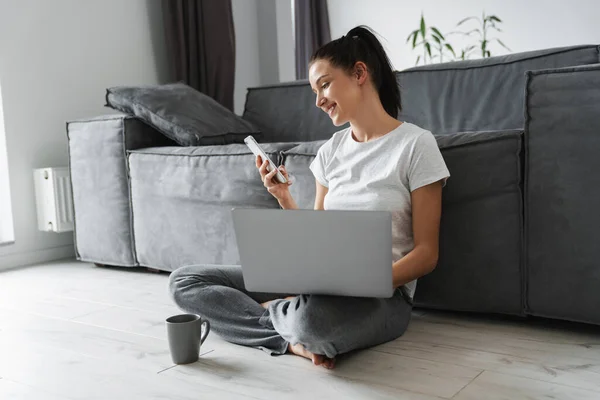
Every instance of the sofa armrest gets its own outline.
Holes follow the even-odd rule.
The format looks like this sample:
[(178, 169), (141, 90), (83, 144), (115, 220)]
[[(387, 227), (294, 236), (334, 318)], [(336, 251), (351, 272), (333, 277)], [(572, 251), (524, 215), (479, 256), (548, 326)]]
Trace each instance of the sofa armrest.
[(131, 218), (129, 183), (127, 163), (127, 151), (147, 147), (175, 145), (172, 141), (138, 119), (125, 115), (115, 115), (68, 122), (67, 127), (70, 172), (72, 185), (75, 220), (75, 247), (77, 258), (83, 261), (122, 266), (137, 266)]
[(597, 311), (597, 306), (600, 302), (600, 266), (598, 262), (597, 237), (600, 215), (597, 210), (600, 198), (600, 63), (582, 66), (532, 71), (527, 73), (525, 109), (525, 211), (526, 262), (527, 270), (527, 306), (531, 314), (600, 324), (600, 315)]
[(75, 120), (67, 122), (67, 133), (70, 130), (78, 129), (77, 125), (82, 124), (90, 126), (100, 126), (105, 123), (118, 123), (122, 125), (129, 123), (136, 124), (136, 129), (123, 130), (123, 145), (125, 151), (151, 147), (174, 146), (179, 146), (177, 143), (167, 137), (151, 126), (134, 116), (121, 114), (113, 114), (111, 115), (106, 115), (89, 118)]

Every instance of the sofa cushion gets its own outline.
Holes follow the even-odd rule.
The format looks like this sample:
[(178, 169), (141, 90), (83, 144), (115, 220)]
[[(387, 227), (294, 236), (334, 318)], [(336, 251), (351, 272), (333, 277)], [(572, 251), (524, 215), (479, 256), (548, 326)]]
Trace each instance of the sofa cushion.
[(452, 175), (444, 189), (442, 218), (440, 230), (440, 252), (438, 265), (433, 272), (419, 280), (414, 301), (419, 306), (443, 309), (514, 314), (523, 315), (522, 262), (523, 236), (521, 175), (522, 131), (512, 130), (494, 132), (472, 132), (436, 137), (445, 161)]
[(528, 294), (528, 311), (533, 315), (600, 324), (600, 264), (598, 254), (598, 231), (600, 224), (600, 214), (597, 209), (600, 202), (600, 159), (598, 155), (600, 147), (600, 64), (596, 65), (537, 71), (529, 73), (527, 88), (527, 122), (525, 128), (526, 156), (525, 191), (526, 217), (525, 227), (527, 247), (526, 255)]
[(215, 145), (219, 144), (242, 143), (244, 138), (249, 134), (260, 140), (261, 133), (249, 123), (226, 108), (210, 97), (183, 83), (174, 83), (163, 85), (124, 87), (115, 87), (107, 89), (106, 100), (108, 106), (123, 112), (135, 115), (167, 136), (182, 146)]
[(307, 80), (274, 85), (270, 85), (248, 89), (245, 108), (243, 117), (263, 132), (262, 142), (281, 142), (310, 141), (328, 139), (335, 132), (342, 128), (334, 126), (328, 115), (315, 106), (316, 97)]
[[(443, 208), (440, 238), (440, 258), (436, 271), (418, 281), (415, 299), (417, 305), (431, 308), (516, 314), (522, 314), (522, 244), (521, 152), (522, 130), (471, 132), (436, 137), (444, 159), (452, 175), (444, 189), (443, 196)], [(294, 177), (296, 182), (289, 188), (300, 208), (313, 208), (315, 193), (315, 181), (308, 167), (314, 158), (319, 148), (326, 141), (316, 141), (301, 144), (281, 153), (287, 169)]]
[(409, 69), (399, 72), (397, 76), (400, 85), (402, 104), (400, 119), (411, 122), (430, 130), (435, 134), (447, 134), (456, 132), (513, 129), (523, 129), (524, 119), (525, 72), (531, 70), (599, 63), (599, 47), (594, 45), (557, 48), (519, 53), (483, 59), (434, 64)]
[[(198, 263), (221, 264), (239, 264), (239, 257), (231, 219), (232, 207), (277, 208), (279, 203), (266, 191), (255, 165), (255, 158), (246, 145), (232, 144), (221, 146), (149, 148), (131, 152), (129, 156), (134, 230), (138, 260), (141, 265), (166, 270), (173, 270), (181, 266)], [(294, 144), (263, 144), (264, 151), (276, 162), (280, 164), (279, 153)]]
[(313, 209), (316, 192), (315, 179), (309, 166), (315, 157), (319, 148), (327, 141), (325, 140), (321, 140), (302, 143), (286, 151), (282, 152), (282, 159), (287, 171), (294, 178), (293, 183), (289, 188), (291, 194), (295, 200), (299, 208), (304, 209)]

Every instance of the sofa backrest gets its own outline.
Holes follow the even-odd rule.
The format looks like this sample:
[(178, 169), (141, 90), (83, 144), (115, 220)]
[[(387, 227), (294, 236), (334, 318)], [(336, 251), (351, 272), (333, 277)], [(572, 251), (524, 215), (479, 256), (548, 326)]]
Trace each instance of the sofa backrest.
[[(600, 63), (600, 45), (584, 45), (518, 53), (482, 59), (435, 64), (407, 69), (396, 73), (401, 92), (402, 108), (399, 119), (416, 124), (437, 134), (445, 134), (468, 131), (523, 129), (524, 123), (525, 72), (533, 70)], [(263, 132), (262, 142), (287, 142), (325, 140), (342, 127), (333, 126), (329, 117), (315, 106), (315, 96), (307, 79), (292, 82), (248, 88), (243, 118), (252, 123)]]
[(316, 97), (307, 79), (293, 82), (249, 88), (247, 94), (243, 118), (255, 125), (263, 134), (261, 142), (284, 142), (307, 141), (329, 139), (335, 131), (342, 129), (333, 125), (328, 115), (315, 106)]
[(444, 63), (412, 68), (396, 73), (401, 89), (402, 112), (399, 119), (416, 124), (437, 134), (444, 134), (467, 131), (522, 129), (524, 125), (524, 106), (526, 71), (533, 70), (600, 63), (600, 47), (596, 45), (585, 45), (519, 53), (483, 59)]

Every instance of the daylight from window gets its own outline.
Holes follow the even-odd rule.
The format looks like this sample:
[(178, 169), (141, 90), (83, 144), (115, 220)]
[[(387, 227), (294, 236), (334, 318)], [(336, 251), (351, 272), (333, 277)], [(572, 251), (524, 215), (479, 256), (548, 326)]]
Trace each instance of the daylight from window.
[(2, 99), (2, 92), (0, 86), (0, 244), (6, 244), (14, 241), (14, 236), (12, 210), (10, 196), (7, 153), (3, 112)]

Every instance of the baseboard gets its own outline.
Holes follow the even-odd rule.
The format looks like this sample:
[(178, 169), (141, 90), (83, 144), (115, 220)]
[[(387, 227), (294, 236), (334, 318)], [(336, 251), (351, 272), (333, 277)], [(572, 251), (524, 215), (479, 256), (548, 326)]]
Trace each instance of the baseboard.
[(0, 256), (0, 271), (16, 267), (31, 265), (51, 261), (71, 258), (75, 258), (75, 253), (73, 244), (68, 245), (20, 253), (11, 254)]

